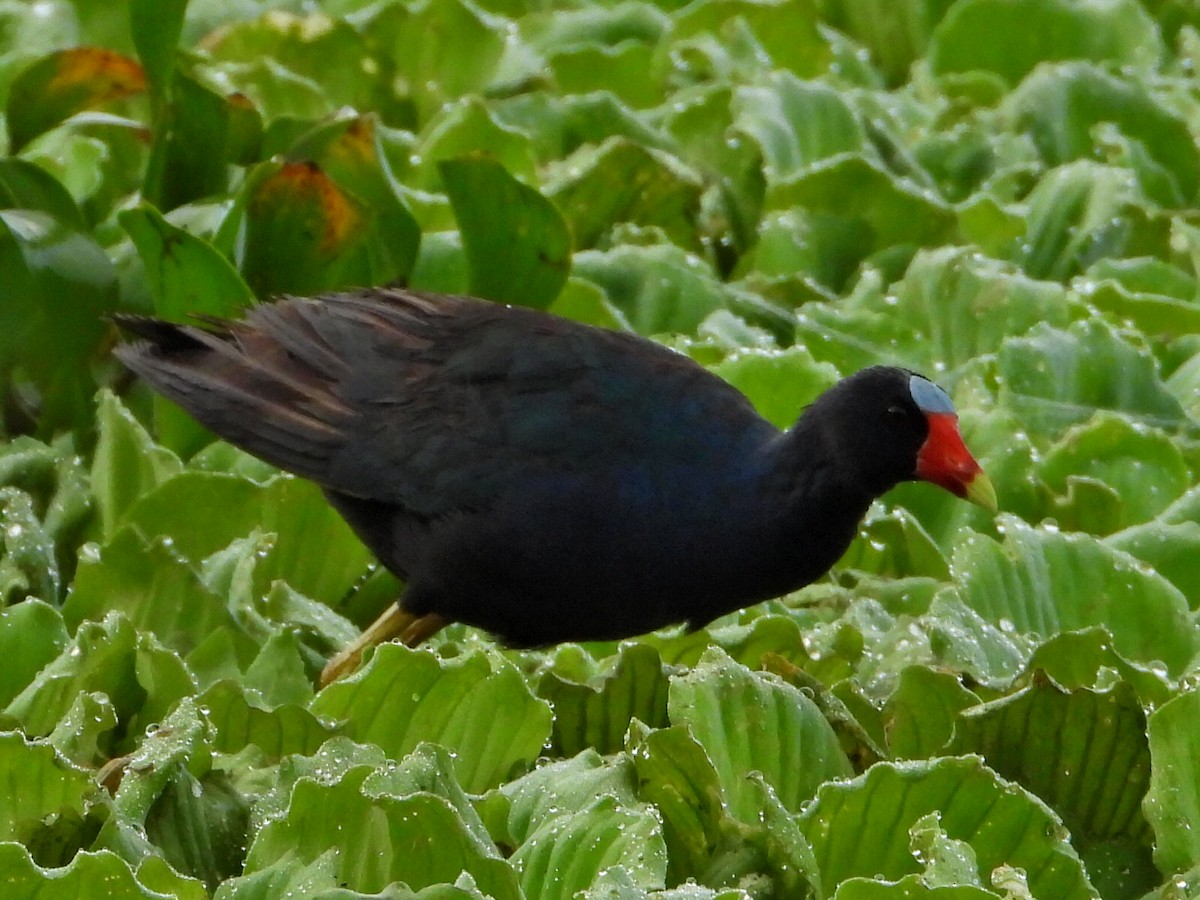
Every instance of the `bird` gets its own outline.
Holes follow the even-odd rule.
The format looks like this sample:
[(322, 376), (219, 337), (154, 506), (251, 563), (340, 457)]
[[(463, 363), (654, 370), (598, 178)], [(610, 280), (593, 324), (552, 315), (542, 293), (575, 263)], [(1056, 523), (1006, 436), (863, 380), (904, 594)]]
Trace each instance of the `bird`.
[(922, 479), (995, 513), (995, 488), (964, 444), (952, 402), (944, 390), (922, 375), (897, 366), (874, 365), (840, 380), (805, 407), (791, 427), (781, 430), (761, 416), (745, 395), (682, 353), (638, 335), (579, 323), (537, 310), (463, 296), (381, 286), (306, 297), (285, 296), (250, 307), (238, 320), (198, 317), (187, 325), (126, 313), (113, 318), (130, 337), (114, 350), (125, 366), (221, 438), (276, 467), (313, 481), (376, 558), (404, 583), (396, 602), (324, 668), (322, 686), (356, 669), (368, 648), (392, 638), (414, 647), (451, 622), (477, 626), (516, 648), (627, 638), (679, 623), (696, 630), (725, 614), (789, 593), (823, 576), (847, 549), (871, 503), (900, 482)]

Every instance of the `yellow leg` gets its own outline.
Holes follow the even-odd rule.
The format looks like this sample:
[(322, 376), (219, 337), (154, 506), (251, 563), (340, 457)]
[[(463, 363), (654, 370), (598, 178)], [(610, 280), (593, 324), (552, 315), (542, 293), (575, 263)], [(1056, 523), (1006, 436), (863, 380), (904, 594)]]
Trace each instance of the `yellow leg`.
[(416, 616), (404, 610), (397, 604), (391, 604), (359, 637), (333, 657), (322, 671), (318, 686), (323, 687), (349, 674), (357, 668), (366, 650), (399, 636), (402, 642), (408, 646), (415, 646), (448, 624), (447, 620), (435, 614)]
[(444, 627), (450, 624), (450, 620), (446, 619), (435, 613), (430, 613), (413, 620), (400, 636), (401, 642), (409, 647), (416, 647)]

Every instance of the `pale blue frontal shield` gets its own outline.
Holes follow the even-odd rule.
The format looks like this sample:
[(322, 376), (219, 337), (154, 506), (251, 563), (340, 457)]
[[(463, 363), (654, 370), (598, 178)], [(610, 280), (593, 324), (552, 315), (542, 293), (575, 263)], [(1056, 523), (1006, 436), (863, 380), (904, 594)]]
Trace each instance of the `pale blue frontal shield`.
[(909, 381), (909, 388), (912, 399), (921, 410), (926, 413), (945, 413), (954, 414), (955, 410), (951, 400), (944, 390), (921, 375), (913, 374)]

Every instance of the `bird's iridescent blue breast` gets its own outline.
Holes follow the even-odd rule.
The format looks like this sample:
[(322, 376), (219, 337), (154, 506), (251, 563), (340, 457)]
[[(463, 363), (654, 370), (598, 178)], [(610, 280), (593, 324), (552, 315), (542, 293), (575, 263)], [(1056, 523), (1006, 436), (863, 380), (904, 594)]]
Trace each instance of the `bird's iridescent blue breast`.
[(909, 388), (912, 399), (921, 410), (928, 414), (956, 414), (950, 398), (942, 388), (920, 375), (912, 374), (909, 380)]

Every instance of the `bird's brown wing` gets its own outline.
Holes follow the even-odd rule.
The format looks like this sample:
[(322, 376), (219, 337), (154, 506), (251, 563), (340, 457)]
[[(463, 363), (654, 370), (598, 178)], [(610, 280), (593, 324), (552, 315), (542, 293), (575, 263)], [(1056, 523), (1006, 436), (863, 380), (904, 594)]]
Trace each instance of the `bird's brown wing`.
[(523, 479), (634, 461), (641, 465), (702, 464), (707, 453), (719, 458), (734, 443), (772, 431), (742, 395), (682, 355), (631, 336), (469, 298), (384, 289), (306, 299), (288, 298), (252, 309), (244, 321), (184, 326), (125, 316), (118, 323), (143, 339), (117, 348), (122, 361), (217, 434), (269, 462), (347, 495), (399, 504), (422, 517), (487, 507), (498, 490), (519, 490)]

